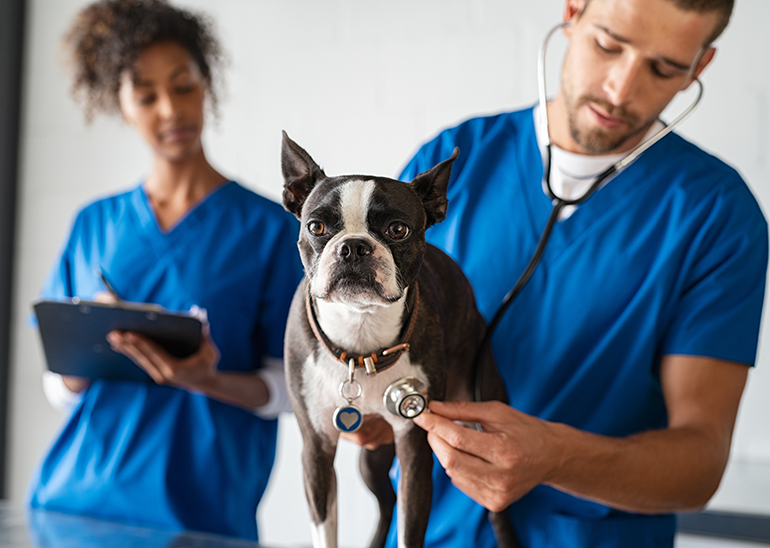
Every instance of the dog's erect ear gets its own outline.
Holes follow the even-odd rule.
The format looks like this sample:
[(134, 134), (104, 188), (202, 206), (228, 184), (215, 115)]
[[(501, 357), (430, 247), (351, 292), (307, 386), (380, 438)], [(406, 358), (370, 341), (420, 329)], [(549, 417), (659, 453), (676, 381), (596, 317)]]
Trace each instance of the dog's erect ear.
[(459, 148), (456, 147), (450, 157), (431, 169), (418, 175), (408, 184), (422, 200), (426, 213), (426, 229), (434, 224), (443, 221), (446, 216), (448, 201), (446, 195), (451, 173), (451, 168), (454, 161), (459, 155)]
[(303, 204), (318, 181), (326, 177), (322, 169), (318, 166), (307, 152), (288, 137), (285, 131), (283, 131), (282, 152), (282, 157), (281, 161), (284, 180), (283, 204), (286, 209), (300, 218)]

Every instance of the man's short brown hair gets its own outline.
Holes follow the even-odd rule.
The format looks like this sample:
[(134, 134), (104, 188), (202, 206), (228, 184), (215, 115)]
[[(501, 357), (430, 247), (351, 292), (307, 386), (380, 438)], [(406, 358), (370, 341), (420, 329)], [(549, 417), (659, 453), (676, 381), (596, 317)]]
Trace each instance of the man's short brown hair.
[[(728, 25), (733, 9), (735, 0), (665, 0), (675, 5), (678, 8), (684, 11), (695, 11), (701, 13), (718, 12), (720, 16), (716, 26), (704, 46), (708, 46), (716, 40), (722, 33)], [(588, 5), (591, 0), (586, 0), (584, 10)]]

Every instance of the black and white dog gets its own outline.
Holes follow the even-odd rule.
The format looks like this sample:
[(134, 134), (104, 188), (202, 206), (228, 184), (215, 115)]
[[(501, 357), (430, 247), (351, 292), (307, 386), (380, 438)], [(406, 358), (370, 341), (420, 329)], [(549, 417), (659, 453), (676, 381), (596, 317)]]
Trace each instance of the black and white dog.
[[(366, 484), (379, 500), (380, 519), (371, 547), (384, 546), (396, 498), (387, 474), (395, 455), (400, 459), (401, 477), (398, 489), (398, 547), (422, 547), (431, 504), (432, 453), (425, 433), (410, 420), (425, 409), (427, 400), (471, 400), (474, 392), (473, 358), (484, 336), (485, 323), (476, 307), (472, 288), (459, 267), (447, 255), (425, 242), (424, 230), (445, 218), (447, 207), (446, 191), (452, 164), (459, 152), (407, 184), (387, 178), (355, 175), (328, 177), (306, 152), (283, 133), (282, 168), (285, 181), (283, 204), (302, 221), (298, 245), (306, 274), (295, 295), (287, 325), (285, 351), (289, 393), (304, 439), (303, 460), (305, 488), (313, 524), (314, 548), (333, 548), (337, 546), (336, 479), (333, 464), (339, 433), (356, 431), (366, 414), (381, 414), (394, 429), (395, 442), (372, 451), (361, 449), (361, 471)], [(505, 390), (489, 351), (483, 363), (482, 399), (506, 400)], [(509, 543), (507, 514), (490, 515), (502, 547)]]

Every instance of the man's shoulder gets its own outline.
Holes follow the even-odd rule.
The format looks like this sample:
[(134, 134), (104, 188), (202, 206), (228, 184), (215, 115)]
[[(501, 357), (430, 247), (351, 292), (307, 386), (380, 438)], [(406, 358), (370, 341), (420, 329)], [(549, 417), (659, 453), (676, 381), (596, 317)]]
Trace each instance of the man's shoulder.
[(688, 162), (686, 165), (696, 171), (703, 169), (731, 175), (740, 178), (740, 176), (736, 170), (725, 161), (679, 134), (673, 133), (666, 138), (666, 149), (676, 155), (687, 158)]
[(668, 136), (660, 144), (666, 146), (656, 147), (659, 153), (650, 155), (654, 160), (662, 162), (669, 170), (673, 169), (680, 177), (683, 184), (699, 186), (705, 193), (714, 188), (727, 189), (731, 188), (744, 190), (750, 193), (748, 185), (736, 168), (722, 159), (678, 134), (673, 133)]
[(467, 141), (471, 140), (475, 142), (490, 135), (509, 135), (533, 128), (533, 106), (523, 109), (468, 118), (459, 123), (440, 132), (436, 138), (453, 139), (459, 141)]
[(406, 180), (450, 157), (455, 147), (460, 148), (460, 155), (454, 166), (455, 171), (461, 170), (470, 157), (499, 149), (513, 147), (525, 142), (536, 143), (532, 108), (469, 118), (448, 128), (442, 130), (420, 148), (402, 173), (402, 179)]
[(719, 211), (727, 215), (732, 215), (738, 212), (744, 222), (765, 226), (766, 222), (760, 206), (749, 185), (735, 168), (722, 159), (678, 134), (673, 132), (639, 158), (647, 157), (647, 166), (644, 170), (644, 175), (664, 182), (668, 187), (668, 192), (672, 197), (681, 196), (694, 208), (707, 207), (712, 211)]

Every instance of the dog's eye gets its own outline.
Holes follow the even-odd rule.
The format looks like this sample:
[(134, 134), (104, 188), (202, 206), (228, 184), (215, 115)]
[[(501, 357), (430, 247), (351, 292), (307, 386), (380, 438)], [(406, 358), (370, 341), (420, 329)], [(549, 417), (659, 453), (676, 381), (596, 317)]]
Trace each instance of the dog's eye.
[(309, 231), (314, 235), (319, 236), (324, 234), (325, 230), (325, 226), (323, 223), (316, 221), (310, 221), (307, 226)]
[(393, 222), (387, 227), (386, 233), (389, 237), (395, 240), (402, 240), (408, 236), (409, 230), (408, 226), (403, 223), (399, 222)]

